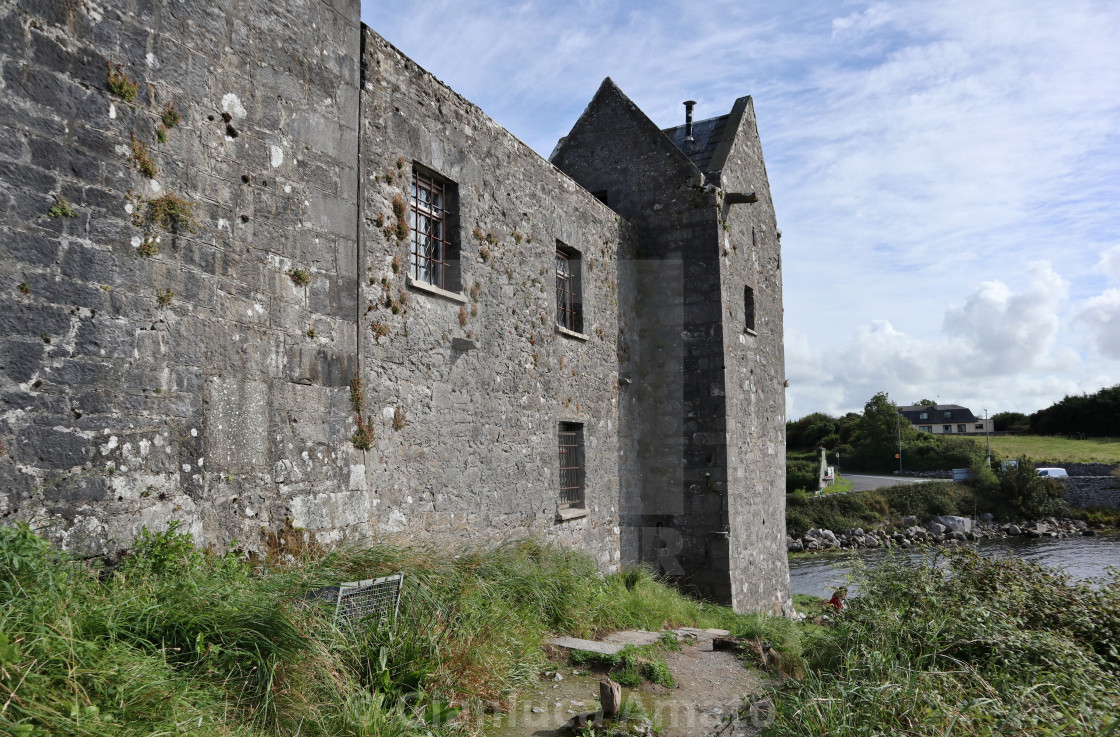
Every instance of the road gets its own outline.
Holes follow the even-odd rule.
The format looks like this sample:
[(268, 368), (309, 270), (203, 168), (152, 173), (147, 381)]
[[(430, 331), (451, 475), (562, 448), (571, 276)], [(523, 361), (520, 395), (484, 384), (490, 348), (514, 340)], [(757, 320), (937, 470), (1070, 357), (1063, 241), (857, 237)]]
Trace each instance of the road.
[(871, 475), (843, 473), (842, 477), (853, 482), (852, 491), (863, 491), (888, 486), (929, 482), (937, 479), (884, 475)]

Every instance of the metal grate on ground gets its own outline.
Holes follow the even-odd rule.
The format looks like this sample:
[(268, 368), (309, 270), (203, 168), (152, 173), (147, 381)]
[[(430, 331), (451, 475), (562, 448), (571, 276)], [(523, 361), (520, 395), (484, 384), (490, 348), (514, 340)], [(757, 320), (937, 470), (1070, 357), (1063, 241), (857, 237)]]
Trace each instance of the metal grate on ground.
[(340, 584), (337, 591), (335, 622), (338, 626), (352, 626), (366, 620), (392, 621), (397, 617), (403, 584), (403, 574), (395, 574), (390, 576)]

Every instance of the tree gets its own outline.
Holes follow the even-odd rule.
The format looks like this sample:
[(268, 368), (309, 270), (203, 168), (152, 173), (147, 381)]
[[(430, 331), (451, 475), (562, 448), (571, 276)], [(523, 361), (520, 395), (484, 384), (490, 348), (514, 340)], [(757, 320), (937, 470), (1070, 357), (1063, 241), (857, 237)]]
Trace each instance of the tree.
[(1029, 429), (1029, 419), (1026, 414), (1018, 412), (1000, 412), (992, 415), (993, 429), (997, 432), (1003, 432), (1026, 433)]
[(927, 406), (934, 405), (937, 403), (933, 400), (927, 399), (922, 399), (913, 403), (914, 406)]

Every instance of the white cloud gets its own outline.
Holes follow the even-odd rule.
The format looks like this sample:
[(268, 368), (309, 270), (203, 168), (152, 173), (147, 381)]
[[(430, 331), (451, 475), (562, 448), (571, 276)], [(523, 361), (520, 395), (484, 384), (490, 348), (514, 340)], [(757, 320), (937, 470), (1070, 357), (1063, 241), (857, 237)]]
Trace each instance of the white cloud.
[(1092, 346), (1104, 357), (1120, 360), (1120, 289), (1108, 289), (1102, 294), (1087, 300), (1079, 317), (1090, 326)]
[(710, 0), (701, 14), (686, 0), (546, 2), (542, 0), (433, 0), (423, 5), (366, 1), (366, 22), (545, 156), (580, 114), (604, 76), (610, 76), (661, 126), (680, 122), (682, 99), (697, 99), (700, 118), (724, 114), (741, 94), (753, 94), (779, 223), (783, 231), (789, 414), (859, 408), (873, 392), (885, 389), (906, 402), (928, 394), (963, 403), (983, 401), (998, 409), (1033, 411), (1070, 392), (1094, 391), (1120, 374), (1116, 289), (1120, 279), (1120, 43), (1120, 4), (1094, 0), (941, 0), (855, 0), (765, 4)]
[(1095, 268), (1102, 273), (1112, 282), (1120, 283), (1120, 245), (1116, 245), (1101, 254), (1101, 257)]

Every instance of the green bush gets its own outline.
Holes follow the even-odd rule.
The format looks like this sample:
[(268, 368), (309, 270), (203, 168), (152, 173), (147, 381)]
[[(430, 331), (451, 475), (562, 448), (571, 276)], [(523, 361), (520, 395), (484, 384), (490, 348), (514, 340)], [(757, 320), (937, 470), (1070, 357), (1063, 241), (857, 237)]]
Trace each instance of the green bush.
[(918, 735), (1016, 735), (1033, 736), (1106, 734), (1117, 726), (1116, 704), (1120, 701), (1120, 573), (1115, 572), (1097, 588), (1073, 580), (1066, 574), (1017, 559), (988, 559), (964, 550), (916, 563), (908, 559), (889, 558), (872, 571), (860, 571), (857, 583), (861, 592), (836, 619), (836, 627), (820, 632), (808, 654), (808, 669), (803, 681), (788, 680), (776, 688), (774, 720), (762, 733), (770, 737), (819, 734), (841, 737), (895, 734)]
[(809, 461), (787, 461), (786, 482), (786, 490), (788, 494), (800, 490), (815, 492), (819, 487), (819, 474), (820, 466), (819, 462)]

